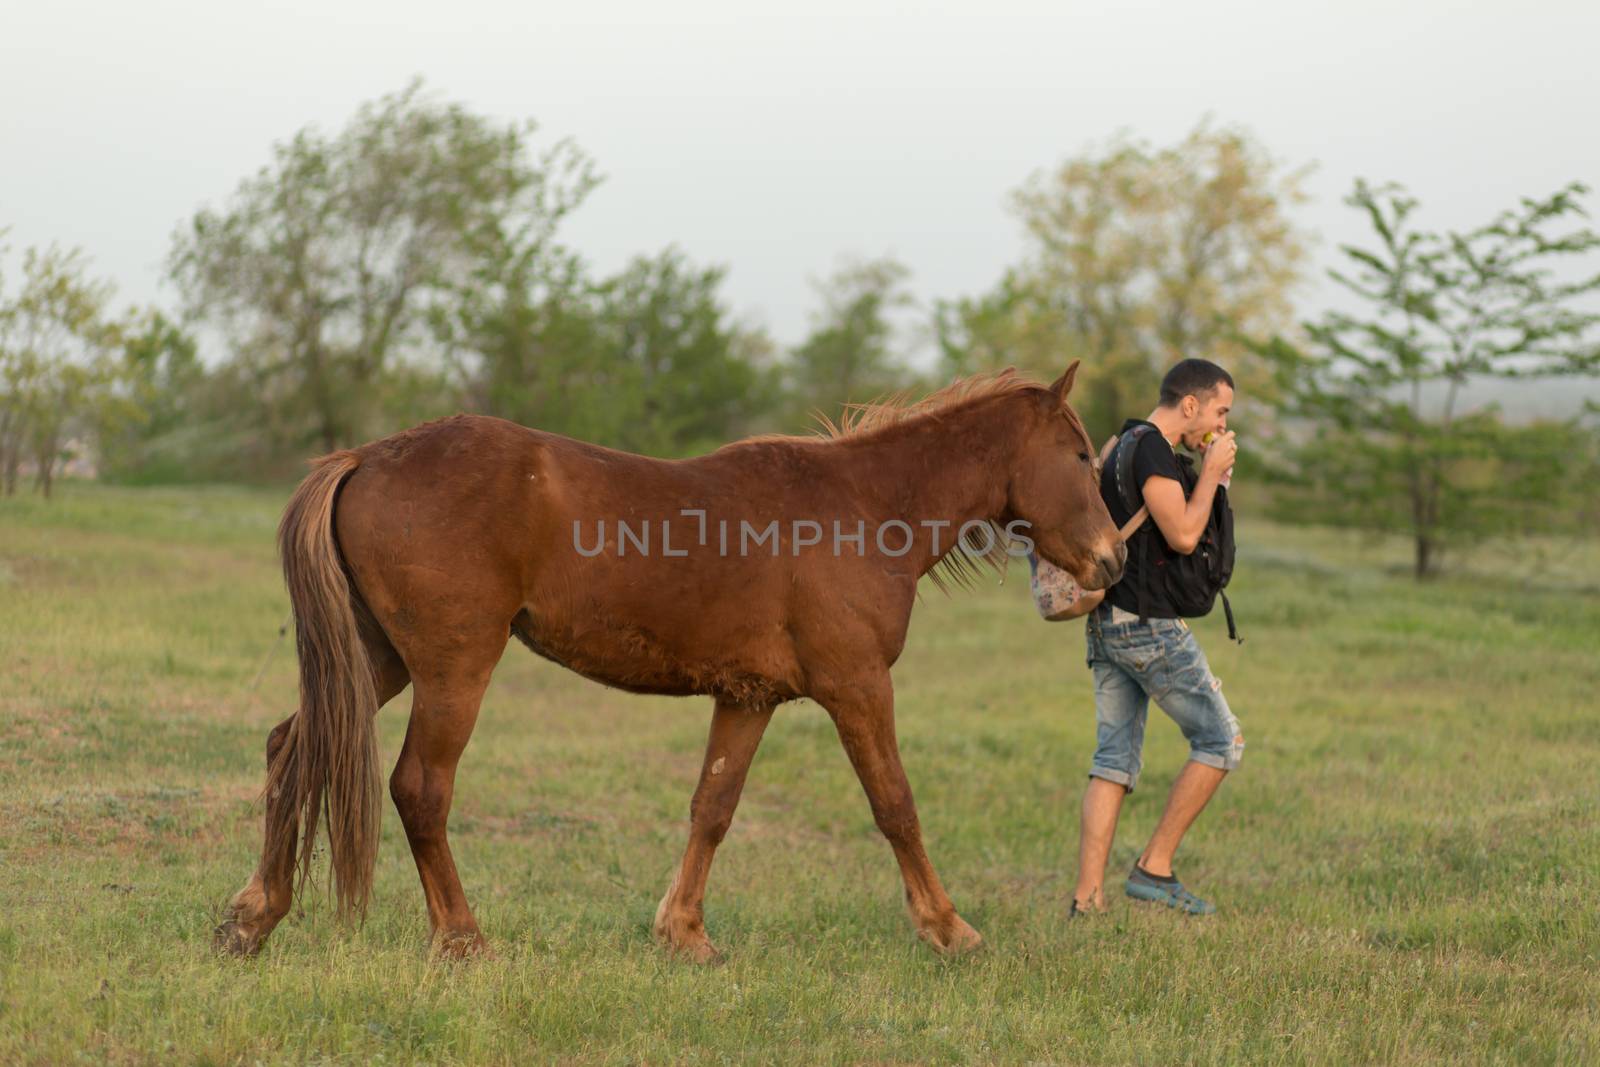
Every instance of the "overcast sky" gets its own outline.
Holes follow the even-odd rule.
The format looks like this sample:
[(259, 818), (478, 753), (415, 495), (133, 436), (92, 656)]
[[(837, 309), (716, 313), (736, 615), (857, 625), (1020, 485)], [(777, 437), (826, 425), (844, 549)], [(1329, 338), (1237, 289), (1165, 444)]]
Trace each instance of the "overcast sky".
[[(128, 300), (168, 300), (159, 273), (173, 227), (204, 202), (217, 203), (267, 158), (269, 145), (311, 122), (336, 130), (360, 104), (422, 76), (435, 91), (498, 118), (535, 117), (548, 137), (572, 136), (595, 158), (606, 180), (564, 233), (601, 271), (674, 242), (696, 260), (729, 266), (728, 296), (736, 312), (790, 344), (803, 334), (813, 301), (809, 283), (847, 254), (900, 256), (921, 299), (974, 293), (992, 284), (1021, 246), (1005, 197), (1028, 176), (1124, 128), (1161, 144), (1178, 139), (1204, 116), (1247, 126), (1283, 161), (1318, 164), (1301, 221), (1322, 235), (1321, 264), (1340, 240), (1365, 239), (1354, 213), (1339, 202), (1357, 176), (1404, 181), (1425, 204), (1424, 223), (1460, 227), (1575, 178), (1600, 185), (1600, 2), (1452, 2), (948, 3), (812, 2), (785, 6), (719, 0), (542, 2), (365, 0), (272, 3), (55, 1), (9, 4), (0, 25), (0, 219), (14, 247), (53, 241), (82, 246)], [(1309, 312), (1327, 293), (1315, 287), (1304, 299)]]

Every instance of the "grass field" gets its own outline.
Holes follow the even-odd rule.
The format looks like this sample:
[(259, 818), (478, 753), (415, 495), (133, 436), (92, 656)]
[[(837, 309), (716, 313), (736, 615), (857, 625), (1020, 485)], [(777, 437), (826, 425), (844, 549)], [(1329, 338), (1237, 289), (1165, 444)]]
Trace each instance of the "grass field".
[[(900, 736), (932, 857), (962, 912), (989, 940), (975, 957), (943, 961), (917, 944), (901, 909), (898, 873), (823, 711), (808, 702), (779, 709), (711, 879), (706, 922), (729, 963), (703, 970), (665, 959), (648, 936), (654, 907), (681, 852), (710, 702), (638, 698), (599, 688), (511, 646), (492, 686), (460, 776), (451, 832), (464, 883), (498, 959), (455, 966), (429, 962), (422, 895), (396, 816), (387, 813), (374, 908), (363, 929), (341, 926), (320, 891), (279, 928), (258, 960), (213, 957), (209, 930), (255, 862), (264, 734), (291, 708), (296, 681), (271, 533), (286, 494), (232, 489), (123, 491), (67, 484), (58, 500), (0, 500), (0, 1063), (520, 1062), (1582, 1063), (1600, 1058), (1600, 554), (1571, 547), (1472, 560), (1472, 570), (1424, 587), (1398, 576), (1406, 546), (1244, 523), (1234, 597), (1247, 644), (1229, 646), (1218, 617), (1195, 624), (1249, 739), (1245, 760), (1179, 853), (1179, 872), (1223, 910), (1210, 920), (1187, 919), (1114, 898), (1112, 915), (1068, 924), (1078, 803), (1092, 746), (1093, 712), (1080, 623), (1038, 622), (1021, 578), (949, 599), (928, 590), (896, 674)], [(1124, 869), (1151, 828), (1185, 751), (1175, 726), (1153, 720), (1144, 781), (1127, 806), (1112, 864)], [(380, 715), (385, 753), (396, 753), (409, 701), (403, 696)]]

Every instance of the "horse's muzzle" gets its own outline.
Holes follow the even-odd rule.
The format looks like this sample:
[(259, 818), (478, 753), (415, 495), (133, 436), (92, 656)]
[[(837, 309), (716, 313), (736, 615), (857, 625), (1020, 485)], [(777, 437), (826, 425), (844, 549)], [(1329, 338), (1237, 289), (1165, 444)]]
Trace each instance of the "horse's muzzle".
[(1108, 556), (1104, 555), (1097, 557), (1096, 563), (1098, 572), (1102, 582), (1101, 588), (1108, 588), (1119, 580), (1123, 572), (1127, 556), (1127, 550), (1125, 545), (1119, 541), (1116, 545), (1113, 554)]

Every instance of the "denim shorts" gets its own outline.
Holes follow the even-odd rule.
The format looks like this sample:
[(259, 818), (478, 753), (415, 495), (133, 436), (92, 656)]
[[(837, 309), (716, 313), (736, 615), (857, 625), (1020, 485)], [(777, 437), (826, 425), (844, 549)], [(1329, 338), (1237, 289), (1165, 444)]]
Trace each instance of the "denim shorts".
[(1132, 792), (1141, 770), (1144, 733), (1151, 697), (1176, 722), (1190, 744), (1190, 760), (1230, 772), (1239, 766), (1245, 744), (1240, 729), (1221, 691), (1221, 681), (1214, 676), (1190, 628), (1181, 619), (1113, 620), (1112, 606), (1103, 603), (1087, 617), (1087, 661), (1094, 674), (1097, 724), (1097, 746), (1089, 776), (1119, 783)]

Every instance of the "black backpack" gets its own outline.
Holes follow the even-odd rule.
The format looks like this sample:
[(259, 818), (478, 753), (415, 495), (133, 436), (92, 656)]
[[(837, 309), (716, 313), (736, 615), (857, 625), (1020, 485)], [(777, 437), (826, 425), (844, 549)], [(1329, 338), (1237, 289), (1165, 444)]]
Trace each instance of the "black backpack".
[[(1209, 614), (1220, 594), (1223, 603), (1229, 638), (1241, 643), (1225, 588), (1232, 576), (1235, 560), (1234, 522), (1226, 488), (1218, 485), (1209, 518), (1194, 552), (1185, 556), (1169, 549), (1151, 517), (1139, 529), (1139, 570), (1143, 582), (1137, 592), (1141, 620), (1145, 617), (1154, 582), (1181, 617), (1199, 617)], [(1134, 459), (1139, 439), (1154, 428), (1147, 425), (1135, 425), (1117, 440), (1111, 464), (1116, 488), (1125, 509), (1133, 516), (1143, 504), (1141, 488), (1134, 484)], [(1185, 498), (1191, 496), (1199, 477), (1191, 458), (1177, 454)], [(1152, 541), (1157, 542), (1154, 554), (1151, 550)], [(1152, 553), (1159, 557), (1151, 564)]]

